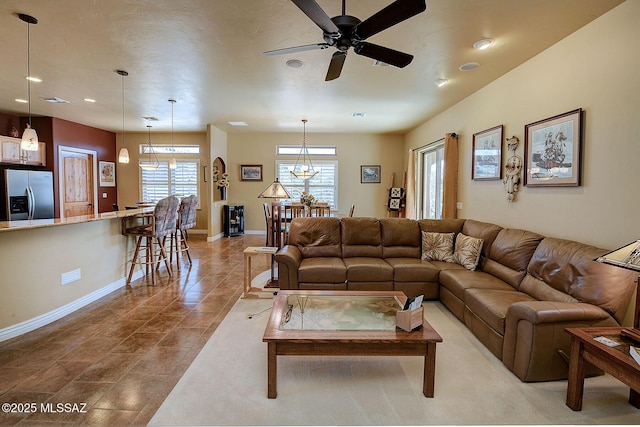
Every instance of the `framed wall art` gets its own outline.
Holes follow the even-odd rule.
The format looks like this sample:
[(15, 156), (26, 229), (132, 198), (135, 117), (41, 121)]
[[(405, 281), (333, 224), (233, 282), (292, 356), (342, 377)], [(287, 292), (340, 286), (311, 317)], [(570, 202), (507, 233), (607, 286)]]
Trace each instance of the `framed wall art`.
[(115, 162), (99, 161), (99, 186), (104, 187), (116, 187), (115, 176)]
[(502, 168), (502, 152), (503, 130), (503, 124), (489, 129), (473, 134), (472, 163), (472, 180), (500, 180)]
[(263, 181), (262, 174), (262, 165), (240, 165), (240, 181)]
[(361, 165), (361, 183), (381, 183), (381, 165)]
[(580, 186), (581, 172), (582, 118), (582, 109), (578, 109), (533, 123), (525, 125), (525, 148), (524, 153), (526, 173), (524, 179), (525, 186)]

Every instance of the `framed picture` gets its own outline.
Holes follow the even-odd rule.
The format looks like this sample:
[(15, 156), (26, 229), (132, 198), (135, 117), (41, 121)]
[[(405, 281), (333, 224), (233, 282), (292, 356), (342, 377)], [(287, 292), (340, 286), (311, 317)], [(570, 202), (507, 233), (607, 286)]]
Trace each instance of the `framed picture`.
[(381, 165), (361, 165), (361, 183), (381, 183)]
[(99, 161), (99, 185), (102, 187), (116, 187), (115, 176), (115, 162)]
[(489, 129), (473, 134), (472, 163), (472, 180), (500, 180), (502, 169), (502, 152), (503, 130), (503, 124)]
[(577, 109), (572, 111), (533, 123), (525, 125), (525, 148), (524, 155), (526, 172), (524, 179), (524, 184), (531, 187), (540, 186), (579, 186), (581, 174), (582, 109)]
[(262, 174), (262, 165), (240, 165), (240, 181), (263, 181)]

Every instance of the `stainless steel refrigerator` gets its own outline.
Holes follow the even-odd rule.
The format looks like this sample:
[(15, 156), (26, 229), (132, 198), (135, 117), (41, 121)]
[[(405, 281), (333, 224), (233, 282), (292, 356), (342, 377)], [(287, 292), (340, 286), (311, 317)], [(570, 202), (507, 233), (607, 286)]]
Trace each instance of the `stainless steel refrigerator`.
[(47, 171), (38, 171), (5, 169), (6, 198), (7, 220), (45, 219), (54, 218), (53, 172)]

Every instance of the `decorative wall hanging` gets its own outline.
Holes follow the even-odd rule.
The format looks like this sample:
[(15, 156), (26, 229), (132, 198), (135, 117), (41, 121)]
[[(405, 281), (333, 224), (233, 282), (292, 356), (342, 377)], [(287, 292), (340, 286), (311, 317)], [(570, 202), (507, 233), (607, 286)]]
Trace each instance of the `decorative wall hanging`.
[(99, 166), (100, 176), (99, 185), (102, 187), (115, 187), (116, 183), (115, 182), (115, 162), (99, 161)]
[(503, 124), (495, 127), (473, 134), (472, 175), (472, 180), (497, 180), (501, 179), (502, 160), (502, 152)]
[(361, 183), (381, 183), (381, 165), (361, 165)]
[(263, 181), (262, 174), (262, 165), (240, 165), (240, 181)]
[(519, 191), (522, 177), (521, 175), (523, 164), (522, 158), (515, 153), (516, 150), (519, 144), (519, 139), (515, 136), (507, 139), (508, 156), (505, 167), (505, 177), (503, 182), (507, 193), (507, 200), (511, 202), (515, 201), (515, 193)]
[(582, 109), (577, 109), (572, 111), (533, 123), (525, 125), (525, 163), (526, 171), (524, 179), (524, 185), (529, 186), (579, 186), (581, 175), (581, 149)]
[(389, 189), (388, 210), (391, 211), (398, 211), (402, 209), (404, 204), (404, 189), (401, 187), (393, 187)]

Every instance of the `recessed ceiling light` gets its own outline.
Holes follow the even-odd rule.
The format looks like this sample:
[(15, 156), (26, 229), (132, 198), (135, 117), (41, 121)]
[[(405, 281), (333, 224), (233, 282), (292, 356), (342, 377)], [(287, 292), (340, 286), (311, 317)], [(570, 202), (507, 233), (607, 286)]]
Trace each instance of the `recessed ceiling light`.
[(355, 118), (362, 118), (366, 117), (367, 113), (365, 112), (354, 112), (353, 114), (352, 112), (352, 117)]
[(94, 103), (97, 101), (95, 99), (89, 98), (85, 98), (83, 99), (85, 102)]
[(448, 82), (448, 80), (446, 79), (439, 79), (433, 82), (437, 87), (441, 87), (447, 84)]
[(30, 81), (38, 83), (42, 82), (42, 79), (32, 76), (27, 76), (26, 79)]
[(475, 62), (472, 62), (461, 65), (459, 68), (460, 71), (471, 71), (477, 69), (480, 65), (480, 64)]
[(298, 69), (300, 69), (304, 67), (304, 62), (300, 61), (302, 60), (295, 59), (291, 59), (291, 60), (286, 61), (286, 65), (291, 68)]
[(483, 40), (476, 41), (473, 45), (474, 48), (480, 50), (484, 50), (490, 47), (494, 44), (494, 40), (492, 39), (481, 39)]
[(14, 100), (17, 102), (20, 103), (26, 103), (24, 104), (28, 103), (28, 100), (18, 98)]
[(247, 126), (249, 125), (246, 122), (242, 121), (229, 121), (228, 123), (232, 126), (240, 127)]

